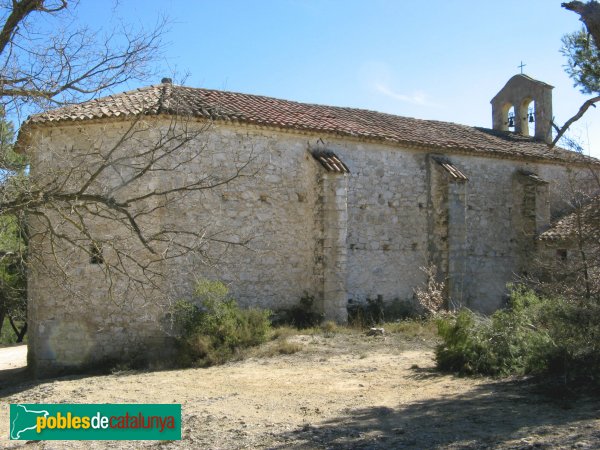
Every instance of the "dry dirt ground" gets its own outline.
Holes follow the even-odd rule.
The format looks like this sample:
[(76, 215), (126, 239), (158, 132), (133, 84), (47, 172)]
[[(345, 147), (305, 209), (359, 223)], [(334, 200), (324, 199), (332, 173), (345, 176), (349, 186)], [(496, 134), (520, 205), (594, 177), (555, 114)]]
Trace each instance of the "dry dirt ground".
[[(415, 336), (389, 334), (385, 337), (368, 337), (356, 332), (331, 335), (306, 335), (287, 338), (302, 345), (302, 350), (292, 355), (259, 356), (213, 368), (152, 372), (124, 372), (105, 376), (69, 377), (38, 382), (22, 380), (0, 381), (0, 447), (32, 449), (169, 448), (209, 449), (265, 448), (279, 449), (348, 448), (431, 449), (435, 448), (466, 449), (600, 448), (600, 400), (580, 394), (555, 399), (526, 380), (500, 380), (463, 378), (435, 372), (431, 342)], [(8, 441), (8, 404), (21, 403), (77, 402), (82, 403), (182, 403), (182, 441), (30, 442)]]

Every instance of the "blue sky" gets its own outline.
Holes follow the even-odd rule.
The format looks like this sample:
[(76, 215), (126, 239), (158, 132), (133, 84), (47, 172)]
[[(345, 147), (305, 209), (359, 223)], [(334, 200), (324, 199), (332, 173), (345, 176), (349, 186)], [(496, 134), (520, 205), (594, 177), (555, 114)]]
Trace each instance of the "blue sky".
[[(364, 108), (417, 118), (450, 121), (470, 125), (491, 127), (491, 99), (518, 69), (521, 60), (525, 63), (524, 73), (553, 85), (554, 116), (557, 123), (562, 123), (575, 113), (587, 97), (580, 94), (563, 70), (565, 59), (559, 52), (563, 35), (581, 28), (577, 15), (561, 8), (560, 1), (537, 0), (467, 1), (430, 0), (426, 2), (382, 0), (253, 0), (123, 0), (116, 5), (116, 13), (133, 24), (150, 27), (161, 16), (167, 15), (171, 22), (163, 53), (155, 64), (160, 75), (186, 81), (186, 85), (265, 95), (305, 102)], [(588, 153), (600, 158), (600, 112), (593, 110), (574, 127), (571, 135), (579, 140)], [(82, 1), (77, 11), (78, 19), (94, 28), (109, 28), (114, 12), (111, 2)], [(134, 82), (122, 89), (138, 86)]]

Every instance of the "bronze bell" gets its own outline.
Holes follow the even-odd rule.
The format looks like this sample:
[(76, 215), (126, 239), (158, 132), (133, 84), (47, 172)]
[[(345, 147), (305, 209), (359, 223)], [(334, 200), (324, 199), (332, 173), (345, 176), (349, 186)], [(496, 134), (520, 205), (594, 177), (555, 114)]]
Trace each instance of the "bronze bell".
[(508, 127), (511, 128), (515, 126), (514, 123), (514, 116), (509, 116), (508, 119)]
[(534, 121), (534, 117), (533, 113), (529, 113), (529, 123), (533, 123)]

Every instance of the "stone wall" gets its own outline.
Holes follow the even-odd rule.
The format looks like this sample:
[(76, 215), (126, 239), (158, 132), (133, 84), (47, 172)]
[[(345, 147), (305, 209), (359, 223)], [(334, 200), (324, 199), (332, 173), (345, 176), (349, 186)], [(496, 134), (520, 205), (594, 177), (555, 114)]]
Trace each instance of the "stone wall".
[[(328, 318), (344, 322), (346, 301), (381, 297), (387, 302), (397, 299), (411, 302), (414, 288), (426, 281), (420, 267), (435, 263), (453, 302), (487, 313), (503, 305), (507, 282), (524, 269), (533, 235), (565, 208), (565, 189), (577, 169), (570, 171), (557, 164), (511, 160), (462, 154), (442, 154), (469, 178), (458, 184), (430, 157), (437, 152), (356, 140), (272, 130), (246, 126), (218, 124), (203, 132), (199, 141), (181, 148), (175, 156), (185, 163), (176, 171), (145, 178), (132, 188), (140, 192), (172, 186), (182, 179), (227, 178), (243, 166), (241, 175), (213, 189), (190, 193), (176, 201), (166, 201), (147, 218), (147, 226), (157, 230), (177, 229), (201, 231), (205, 235), (200, 254), (190, 254), (163, 262), (158, 290), (147, 293), (128, 291), (124, 280), (111, 280), (118, 289), (109, 296), (109, 280), (100, 266), (90, 264), (89, 255), (66, 246), (60, 254), (68, 282), (47, 269), (52, 265), (47, 249), (33, 265), (30, 281), (30, 362), (40, 375), (62, 368), (94, 364), (167, 349), (169, 340), (165, 318), (171, 301), (191, 298), (195, 279), (203, 276), (224, 281), (242, 305), (281, 309), (297, 304), (303, 295), (315, 296)], [(31, 138), (35, 145), (33, 171), (68, 167), (75, 154), (91, 148), (108, 148), (120, 138), (127, 125), (124, 121), (41, 128)], [(351, 169), (349, 175), (329, 174), (310, 154), (310, 149), (320, 146), (332, 151)], [(148, 135), (124, 144), (123, 154), (141, 147), (158, 130), (168, 127), (168, 119), (155, 119)], [(95, 230), (109, 240), (119, 237), (119, 228), (100, 222)], [(519, 178), (522, 171), (535, 172), (548, 183), (530, 186)], [(143, 258), (147, 257), (131, 235), (126, 243)], [(102, 180), (107, 186), (119, 184), (119, 170), (112, 179)], [(190, 158), (200, 147), (203, 152), (196, 158)]]
[[(437, 152), (366, 143), (329, 139), (326, 143), (350, 168), (348, 203), (348, 297), (356, 301), (381, 297), (387, 302), (395, 300), (412, 301), (414, 288), (425, 281), (420, 267), (433, 263), (437, 266), (440, 278), (446, 282), (451, 307), (465, 306), (489, 314), (506, 302), (506, 284), (526, 272), (526, 264), (535, 248), (534, 230), (538, 233), (544, 230), (552, 219), (558, 217), (567, 210), (569, 196), (579, 188), (588, 189), (595, 187), (587, 167), (566, 167), (555, 163), (487, 157), (459, 153), (443, 155)], [(444, 156), (469, 178), (465, 183), (453, 182), (430, 156)], [(530, 184), (524, 182), (521, 172), (530, 172), (538, 175), (542, 182)]]
[(323, 195), (322, 199), (323, 247), (323, 280), (322, 309), (324, 314), (327, 319), (345, 323), (347, 319), (347, 306), (348, 296), (346, 279), (347, 275), (347, 242), (348, 220), (347, 202), (348, 192), (348, 181), (347, 176), (342, 174), (325, 172), (321, 181)]

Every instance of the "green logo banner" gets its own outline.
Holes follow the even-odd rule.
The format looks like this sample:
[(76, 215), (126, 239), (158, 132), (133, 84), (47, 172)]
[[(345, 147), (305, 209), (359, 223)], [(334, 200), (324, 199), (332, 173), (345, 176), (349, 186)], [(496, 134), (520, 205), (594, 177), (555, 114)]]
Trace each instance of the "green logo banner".
[(181, 404), (10, 404), (10, 440), (181, 440)]

